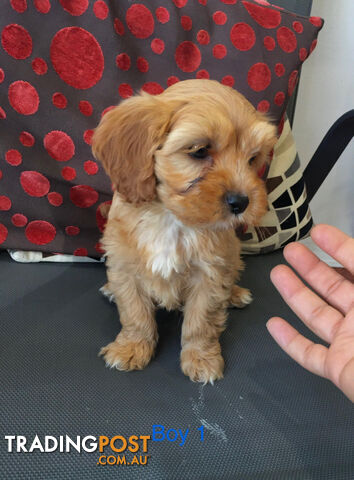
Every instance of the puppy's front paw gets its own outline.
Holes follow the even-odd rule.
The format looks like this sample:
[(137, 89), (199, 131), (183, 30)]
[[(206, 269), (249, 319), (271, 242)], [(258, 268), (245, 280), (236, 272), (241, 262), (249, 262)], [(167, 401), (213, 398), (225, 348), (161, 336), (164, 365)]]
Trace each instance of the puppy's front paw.
[(215, 380), (223, 378), (224, 362), (223, 358), (220, 353), (220, 347), (206, 351), (202, 351), (200, 348), (186, 347), (183, 348), (181, 354), (181, 366), (183, 373), (189, 377), (194, 382), (209, 383), (213, 384)]
[(252, 302), (253, 299), (250, 290), (240, 287), (237, 285), (233, 285), (230, 301), (230, 306), (232, 307), (243, 308)]
[(154, 353), (155, 345), (143, 339), (138, 341), (129, 341), (125, 339), (120, 339), (118, 335), (116, 340), (101, 349), (99, 355), (104, 357), (107, 366), (111, 368), (115, 368), (122, 371), (136, 370), (140, 370), (146, 367), (146, 366), (150, 361)]

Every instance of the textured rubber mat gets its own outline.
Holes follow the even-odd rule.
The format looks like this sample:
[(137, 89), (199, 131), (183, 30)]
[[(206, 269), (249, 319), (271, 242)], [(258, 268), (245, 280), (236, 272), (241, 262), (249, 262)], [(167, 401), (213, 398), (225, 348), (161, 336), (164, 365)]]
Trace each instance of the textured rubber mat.
[[(99, 294), (98, 289), (105, 281), (105, 266), (84, 264), (15, 264), (4, 251), (0, 255), (0, 303), (1, 337), (0, 402), (1, 408), (0, 477), (4, 479), (146, 479), (234, 479), (315, 479), (352, 480), (354, 476), (354, 407), (332, 384), (303, 370), (280, 350), (266, 331), (265, 322), (271, 315), (282, 315), (302, 331), (308, 333), (283, 302), (269, 281), (270, 268), (281, 261), (281, 253), (249, 258), (241, 284), (252, 289), (255, 299), (247, 309), (230, 311), (228, 326), (221, 339), (226, 366), (225, 378), (213, 386), (193, 384), (180, 371), (179, 362), (181, 317), (179, 313), (158, 312), (160, 339), (156, 357), (144, 371), (124, 373), (108, 369), (97, 355), (100, 347), (113, 340), (120, 326), (115, 307)], [(137, 457), (148, 455), (145, 465), (97, 465), (100, 452), (41, 452), (37, 448), (33, 452), (9, 453), (5, 435), (24, 435), (30, 447), (36, 434), (44, 444), (44, 436), (99, 437), (154, 435), (156, 440), (148, 439), (148, 452), (137, 451)], [(114, 456), (125, 455), (129, 462), (135, 455), (127, 450)]]

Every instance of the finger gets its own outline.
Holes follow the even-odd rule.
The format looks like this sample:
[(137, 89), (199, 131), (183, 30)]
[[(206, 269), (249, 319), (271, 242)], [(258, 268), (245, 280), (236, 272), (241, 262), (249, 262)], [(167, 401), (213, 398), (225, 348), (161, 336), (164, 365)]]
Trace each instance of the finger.
[(273, 317), (268, 321), (266, 325), (269, 332), (273, 338), (277, 343), (290, 357), (307, 370), (319, 376), (326, 377), (325, 372), (325, 364), (328, 351), (326, 347), (312, 342), (303, 336), (283, 319), (278, 317)]
[(291, 243), (284, 248), (284, 257), (288, 262), (301, 276), (309, 284), (324, 298), (333, 306), (344, 314), (348, 312), (353, 305), (354, 301), (354, 285), (333, 269), (323, 262), (307, 248), (303, 245), (299, 243)]
[(311, 236), (313, 240), (319, 247), (330, 255), (347, 269), (350, 273), (354, 274), (354, 239), (350, 237), (335, 227), (328, 225), (321, 224), (314, 227), (311, 232)]
[(290, 268), (284, 265), (277, 265), (271, 272), (271, 280), (285, 301), (294, 312), (314, 333), (327, 342), (331, 343), (336, 330), (344, 318), (341, 313), (329, 305), (303, 284), (301, 281)]

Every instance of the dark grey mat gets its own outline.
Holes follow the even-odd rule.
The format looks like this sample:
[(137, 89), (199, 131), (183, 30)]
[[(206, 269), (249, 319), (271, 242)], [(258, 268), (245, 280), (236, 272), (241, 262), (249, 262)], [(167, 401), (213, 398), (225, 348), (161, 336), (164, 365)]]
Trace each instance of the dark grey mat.
[[(282, 315), (303, 331), (307, 331), (284, 304), (269, 281), (270, 268), (281, 261), (281, 253), (258, 257), (248, 258), (242, 284), (251, 288), (255, 297), (254, 303), (246, 309), (230, 311), (229, 325), (222, 337), (223, 352), (226, 362), (225, 378), (212, 386), (202, 387), (189, 381), (181, 372), (179, 366), (179, 340), (181, 321), (177, 313), (158, 312), (160, 340), (156, 357), (144, 372), (123, 373), (107, 369), (97, 355), (99, 348), (115, 338), (119, 325), (115, 308), (97, 293), (105, 278), (104, 265), (74, 264), (15, 264), (3, 251), (0, 256), (1, 371), (0, 376), (1, 431), (0, 444), (0, 477), (6, 479), (104, 479), (109, 478), (132, 479), (321, 479), (354, 480), (354, 407), (329, 381), (318, 378), (299, 367), (278, 348), (266, 331), (265, 322), (272, 315)], [(181, 446), (176, 442), (149, 442), (148, 466), (97, 466), (98, 453), (8, 453), (4, 435), (25, 435), (31, 441), (35, 435), (68, 435), (74, 438), (78, 435), (151, 435), (154, 423), (189, 432), (185, 445)], [(203, 424), (205, 428), (204, 442), (200, 441), (199, 427)]]

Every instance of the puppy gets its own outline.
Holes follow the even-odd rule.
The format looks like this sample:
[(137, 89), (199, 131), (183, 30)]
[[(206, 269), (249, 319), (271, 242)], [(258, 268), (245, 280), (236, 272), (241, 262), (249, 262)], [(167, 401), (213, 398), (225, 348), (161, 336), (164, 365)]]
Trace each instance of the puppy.
[(158, 337), (154, 314), (156, 307), (183, 310), (181, 369), (191, 380), (206, 383), (222, 378), (224, 366), (219, 337), (225, 326), (228, 306), (242, 307), (251, 302), (251, 292), (236, 285), (242, 264), (240, 258), (240, 243), (235, 234), (235, 228), (243, 223), (255, 225), (267, 210), (267, 195), (263, 181), (257, 176), (257, 171), (268, 160), (268, 156), (276, 141), (276, 129), (240, 93), (215, 81), (205, 80), (187, 80), (175, 84), (156, 97), (143, 93), (126, 100), (104, 115), (93, 136), (93, 153), (102, 163), (112, 182), (115, 191), (102, 241), (107, 258), (107, 278), (106, 293), (113, 296), (117, 304), (122, 328), (116, 339), (101, 350), (107, 365), (122, 370), (143, 369), (153, 357)]

